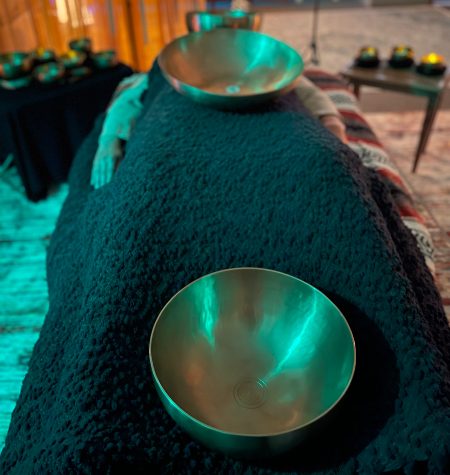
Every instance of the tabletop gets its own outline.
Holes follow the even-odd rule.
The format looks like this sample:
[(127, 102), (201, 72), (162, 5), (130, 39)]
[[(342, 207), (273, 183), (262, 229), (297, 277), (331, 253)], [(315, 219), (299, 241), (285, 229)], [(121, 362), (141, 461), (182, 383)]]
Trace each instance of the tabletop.
[(416, 72), (414, 67), (403, 69), (393, 68), (386, 62), (381, 62), (380, 66), (376, 68), (364, 68), (350, 65), (342, 71), (342, 75), (353, 82), (369, 86), (380, 87), (416, 95), (435, 95), (440, 93), (445, 87), (449, 77), (448, 75), (438, 76), (426, 76)]

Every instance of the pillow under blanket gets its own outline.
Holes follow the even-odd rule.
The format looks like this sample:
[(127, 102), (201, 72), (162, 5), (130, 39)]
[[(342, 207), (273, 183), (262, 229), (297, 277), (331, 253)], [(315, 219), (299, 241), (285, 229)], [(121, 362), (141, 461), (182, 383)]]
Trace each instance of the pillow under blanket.
[[(385, 184), (360, 164), (356, 155), (306, 114), (292, 94), (263, 108), (238, 113), (217, 111), (196, 104), (172, 91), (154, 66), (142, 114), (123, 160), (111, 183), (94, 192), (88, 182), (101, 122), (85, 143), (75, 160), (70, 179), (70, 192), (53, 235), (48, 257), (49, 311), (34, 350), (1, 457), (0, 472), (6, 474), (200, 473), (377, 473), (399, 470), (409, 473), (447, 473), (450, 467), (449, 348), (450, 336), (438, 293), (412, 236), (399, 220)], [(205, 449), (178, 428), (163, 409), (152, 383), (148, 353), (150, 329), (161, 308), (175, 292), (196, 278), (216, 270), (241, 266), (265, 267), (292, 274), (320, 288), (341, 308), (351, 325), (357, 345), (357, 369), (350, 390), (338, 406), (328, 430), (280, 459), (255, 463), (235, 460)]]

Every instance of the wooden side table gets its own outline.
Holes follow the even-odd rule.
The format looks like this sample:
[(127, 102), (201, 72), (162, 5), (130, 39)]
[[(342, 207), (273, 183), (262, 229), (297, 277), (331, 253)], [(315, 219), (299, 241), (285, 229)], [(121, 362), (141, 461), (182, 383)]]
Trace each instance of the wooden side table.
[(422, 75), (416, 72), (414, 68), (410, 68), (405, 70), (392, 68), (386, 62), (382, 62), (378, 68), (360, 68), (352, 65), (340, 73), (353, 86), (355, 95), (359, 98), (360, 86), (370, 86), (382, 89), (406, 93), (418, 96), (423, 96), (428, 98), (428, 103), (422, 127), (422, 131), (416, 152), (412, 172), (416, 171), (420, 158), (426, 147), (431, 132), (435, 117), (440, 105), (444, 92), (450, 79), (450, 75), (435, 77)]

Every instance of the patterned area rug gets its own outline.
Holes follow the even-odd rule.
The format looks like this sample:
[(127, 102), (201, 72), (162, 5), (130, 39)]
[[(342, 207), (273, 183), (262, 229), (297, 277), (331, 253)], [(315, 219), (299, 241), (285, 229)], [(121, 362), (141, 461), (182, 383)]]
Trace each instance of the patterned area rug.
[(63, 186), (48, 199), (38, 203), (31, 203), (26, 199), (22, 185), (14, 167), (0, 173), (0, 361), (0, 449), (2, 448), (8, 427), (10, 416), (20, 391), (21, 384), (27, 370), (30, 354), (39, 334), (48, 306), (48, 297), (45, 264), (47, 246), (62, 204), (67, 193), (67, 186)]

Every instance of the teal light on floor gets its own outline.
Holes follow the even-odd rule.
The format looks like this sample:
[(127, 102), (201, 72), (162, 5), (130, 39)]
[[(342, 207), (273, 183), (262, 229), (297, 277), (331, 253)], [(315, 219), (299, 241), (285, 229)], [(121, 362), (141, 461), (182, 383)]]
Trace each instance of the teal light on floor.
[(38, 203), (33, 203), (27, 200), (19, 177), (15, 168), (0, 169), (0, 345), (0, 450), (2, 449), (14, 407), (20, 391), (22, 381), (26, 373), (30, 356), (48, 308), (48, 296), (45, 267), (46, 253), (50, 236), (53, 230), (60, 210), (67, 193), (67, 185), (62, 186), (47, 199)]

